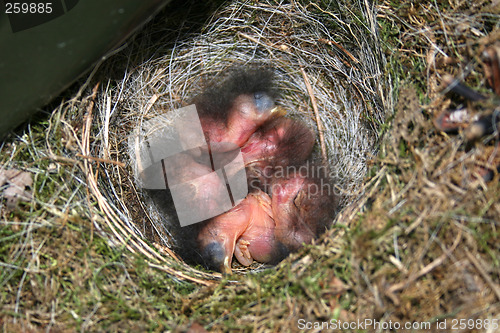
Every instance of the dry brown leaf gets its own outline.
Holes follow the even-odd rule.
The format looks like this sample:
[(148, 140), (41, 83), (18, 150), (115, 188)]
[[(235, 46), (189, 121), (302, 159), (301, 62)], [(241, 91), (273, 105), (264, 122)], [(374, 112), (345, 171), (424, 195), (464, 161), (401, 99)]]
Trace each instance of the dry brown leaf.
[(188, 328), (187, 333), (203, 333), (208, 332), (208, 331), (204, 329), (205, 328), (196, 322), (192, 322), (194, 323)]
[(3, 196), (6, 200), (6, 206), (8, 210), (13, 210), (17, 205), (20, 200), (27, 201), (31, 201), (33, 196), (30, 190), (33, 184), (32, 176), (30, 173), (15, 169), (10, 169), (8, 170), (0, 170), (0, 187), (3, 192)]

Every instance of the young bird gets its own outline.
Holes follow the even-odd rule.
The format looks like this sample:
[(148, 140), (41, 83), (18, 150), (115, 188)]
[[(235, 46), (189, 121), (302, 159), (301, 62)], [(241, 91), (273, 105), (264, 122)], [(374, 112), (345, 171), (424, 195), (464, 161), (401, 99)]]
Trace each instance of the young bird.
[(212, 146), (217, 146), (218, 143), (233, 143), (241, 148), (249, 138), (261, 125), (274, 116), (279, 115), (282, 110), (275, 105), (276, 94), (272, 87), (273, 74), (270, 70), (260, 69), (236, 70), (224, 81), (219, 85), (212, 87), (194, 99), (205, 135), (208, 143)]
[(269, 121), (255, 132), (241, 149), (247, 172), (248, 180), (250, 189), (254, 189), (259, 188), (269, 193), (268, 189), (272, 175), (279, 170), (286, 172), (286, 167), (291, 166), (300, 165), (310, 157), (315, 141), (315, 137), (312, 131), (302, 122), (298, 120), (283, 117), (279, 117)]
[(282, 259), (284, 249), (276, 240), (274, 233), (275, 223), (272, 217), (271, 200), (265, 192), (257, 191), (250, 194), (238, 205), (229, 211), (210, 220), (202, 227), (197, 237), (199, 249), (204, 262), (209, 267), (228, 274), (232, 273), (231, 266), (233, 254), (241, 264), (245, 266), (252, 264), (253, 260), (265, 263), (275, 263)]
[(304, 243), (309, 244), (314, 239), (321, 235), (333, 221), (338, 203), (338, 200), (334, 193), (334, 189), (327, 176), (324, 167), (311, 165), (306, 165), (305, 168), (300, 169), (287, 175), (276, 175), (271, 181), (272, 213), (275, 223), (275, 236), (278, 242), (282, 244), (290, 251), (297, 251)]

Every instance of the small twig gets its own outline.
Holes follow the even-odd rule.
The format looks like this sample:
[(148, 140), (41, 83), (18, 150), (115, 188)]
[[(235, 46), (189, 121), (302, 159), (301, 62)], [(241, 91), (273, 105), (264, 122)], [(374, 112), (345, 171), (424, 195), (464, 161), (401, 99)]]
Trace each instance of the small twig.
[(300, 69), (304, 79), (308, 93), (310, 97), (318, 128), (321, 149), (323, 160), (326, 164), (327, 160), (327, 154), (325, 142), (324, 137), (324, 132), (323, 125), (320, 118), (315, 96), (312, 89), (310, 82), (306, 73), (303, 67), (301, 66), (300, 65)]
[[(82, 155), (89, 155), (90, 128), (92, 121), (92, 114), (97, 94), (98, 89), (100, 85), (99, 81), (94, 87), (92, 91), (90, 102), (87, 108), (87, 112), (84, 117), (84, 122), (82, 126), (81, 143), (81, 147)], [(83, 166), (83, 170), (86, 176), (89, 177), (89, 169), (88, 160), (84, 160)], [(89, 207), (91, 207), (90, 191), (88, 186), (86, 188), (87, 200)], [(90, 240), (93, 241), (94, 229), (94, 223), (91, 223)], [(92, 212), (92, 216), (91, 220), (95, 222), (96, 214)], [(87, 180), (88, 184), (91, 181)], [(97, 64), (96, 68), (99, 66)], [(89, 82), (87, 80), (86, 84)]]
[(106, 96), (105, 118), (103, 126), (103, 140), (104, 142), (102, 147), (103, 149), (103, 154), (105, 158), (109, 158), (109, 125), (111, 117), (111, 98), (110, 96)]
[(411, 223), (411, 225), (407, 227), (405, 231), (404, 231), (406, 235), (408, 235), (416, 228), (421, 224), (425, 217), (427, 217), (429, 209), (426, 207), (413, 223)]
[(394, 266), (396, 266), (397, 269), (404, 274), (408, 274), (408, 271), (401, 262), (401, 261), (392, 255), (388, 257), (390, 261)]
[[(182, 261), (171, 249), (163, 245), (156, 243), (152, 243), (155, 248), (161, 253), (165, 255), (166, 254), (173, 258), (175, 261), (180, 262)], [(151, 220), (150, 223), (152, 223)], [(141, 205), (142, 207), (142, 204)]]
[(328, 45), (332, 45), (336, 47), (346, 54), (354, 63), (358, 64), (360, 62), (355, 57), (342, 46), (336, 42), (332, 40), (322, 39), (324, 38), (319, 38), (318, 41)]
[(92, 121), (92, 116), (93, 108), (94, 106), (98, 88), (100, 84), (100, 82), (98, 82), (94, 87), (92, 91), (92, 95), (90, 97), (90, 102), (87, 108), (87, 112), (85, 116), (84, 117), (84, 122), (82, 130), (82, 152), (84, 155), (88, 155), (90, 133)]
[[(256, 38), (241, 32), (238, 32), (238, 35), (249, 40), (254, 43), (262, 46), (265, 47), (268, 52), (274, 57), (272, 50), (271, 50), (273, 47), (262, 42), (258, 39)], [(281, 51), (291, 54), (291, 53), (285, 50), (281, 50)], [(275, 46), (274, 48), (276, 48)]]
[(500, 289), (493, 281), (481, 265), (473, 255), (467, 251), (465, 251), (465, 253), (469, 260), (480, 274), (485, 281), (486, 281), (497, 297), (500, 302)]
[(144, 110), (143, 114), (147, 114), (154, 104), (158, 99), (159, 98), (158, 94), (154, 94), (148, 101), (144, 109)]

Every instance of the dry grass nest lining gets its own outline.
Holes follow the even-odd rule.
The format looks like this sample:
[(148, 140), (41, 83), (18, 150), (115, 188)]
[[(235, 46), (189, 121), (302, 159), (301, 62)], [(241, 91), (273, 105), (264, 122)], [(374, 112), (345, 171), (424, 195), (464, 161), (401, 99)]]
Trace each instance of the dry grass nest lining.
[[(377, 132), (385, 117), (384, 111), (391, 102), (389, 87), (382, 79), (383, 60), (377, 42), (373, 9), (362, 3), (350, 10), (339, 8), (335, 13), (326, 11), (314, 4), (304, 7), (297, 3), (281, 4), (270, 2), (250, 3), (237, 1), (215, 13), (202, 33), (179, 36), (168, 32), (163, 39), (152, 44), (148, 38), (136, 38), (133, 45), (124, 51), (129, 58), (147, 58), (137, 66), (128, 66), (121, 81), (100, 82), (88, 95), (82, 140), (83, 154), (105, 163), (96, 168), (89, 157), (85, 162), (85, 169), (90, 189), (105, 216), (105, 220), (112, 231), (111, 238), (133, 251), (145, 254), (159, 267), (175, 277), (206, 284), (220, 274), (207, 274), (183, 264), (172, 250), (167, 217), (161, 215), (136, 186), (129, 158), (127, 140), (130, 133), (143, 122), (159, 114), (187, 105), (192, 98), (201, 91), (206, 83), (232, 66), (258, 62), (276, 68), (278, 88), (282, 96), (278, 101), (291, 115), (307, 122), (318, 134), (318, 145), (326, 154), (332, 170), (338, 171), (335, 181), (341, 192), (344, 206), (361, 194), (361, 182), (367, 170), (366, 162), (376, 153)], [(144, 240), (144, 236), (150, 239), (167, 257), (162, 256)], [(162, 26), (152, 24), (142, 34), (157, 32)], [(155, 56), (147, 55), (154, 48)]]

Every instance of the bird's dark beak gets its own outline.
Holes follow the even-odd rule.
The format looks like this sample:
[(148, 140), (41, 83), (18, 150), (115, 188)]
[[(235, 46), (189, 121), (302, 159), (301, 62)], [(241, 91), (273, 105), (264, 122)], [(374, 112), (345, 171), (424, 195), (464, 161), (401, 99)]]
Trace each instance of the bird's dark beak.
[(234, 251), (230, 249), (230, 245), (227, 241), (219, 242), (214, 241), (210, 243), (202, 249), (202, 256), (204, 257), (205, 263), (213, 269), (217, 270), (224, 274), (232, 274), (231, 264)]

